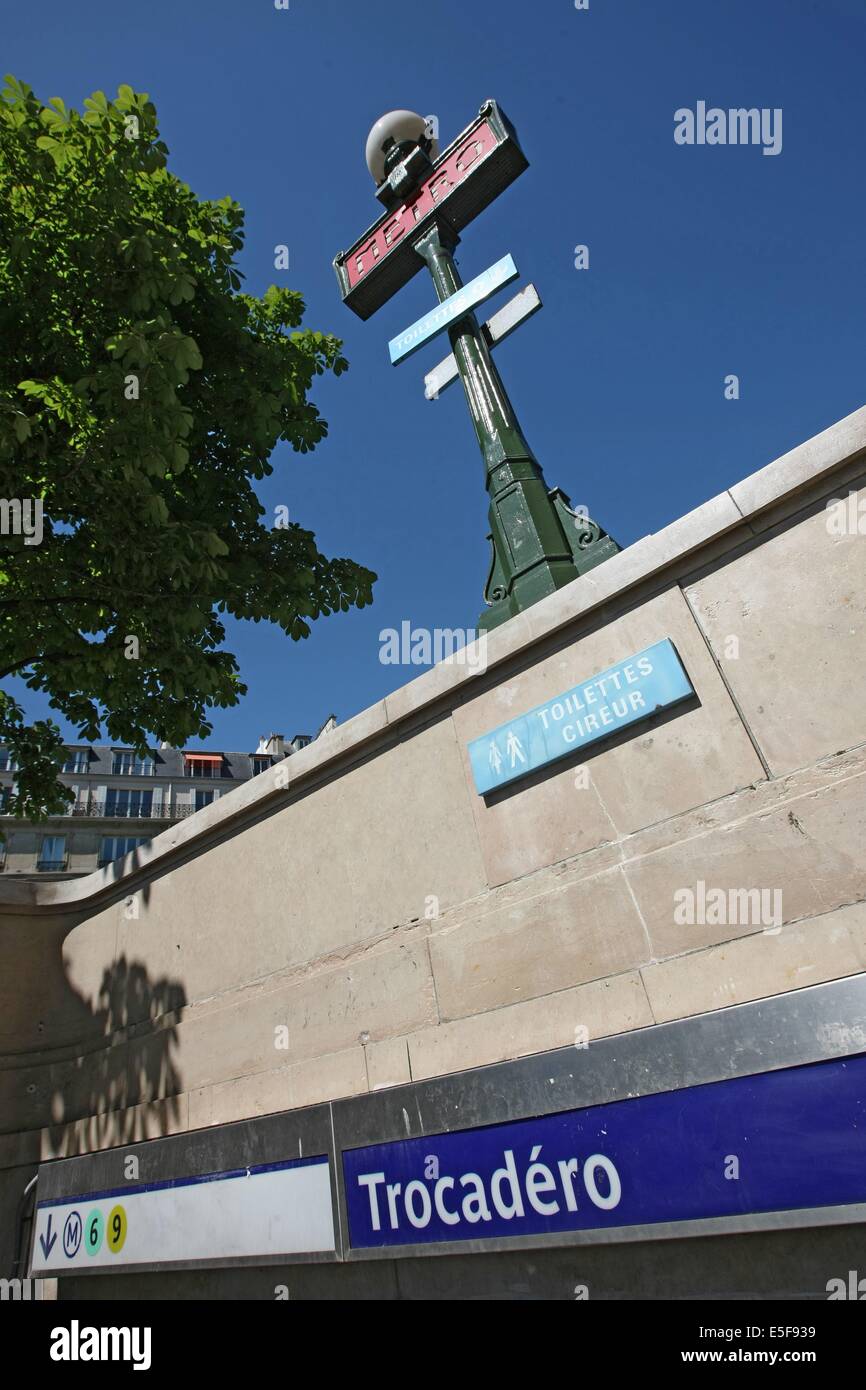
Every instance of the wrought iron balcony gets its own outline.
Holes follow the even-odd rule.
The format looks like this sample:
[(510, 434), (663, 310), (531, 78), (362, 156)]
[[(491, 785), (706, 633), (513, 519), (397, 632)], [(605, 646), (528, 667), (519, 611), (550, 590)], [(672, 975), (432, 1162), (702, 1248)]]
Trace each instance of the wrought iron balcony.
[[(104, 801), (91, 801), (87, 803), (75, 803), (66, 810), (48, 818), (52, 820), (59, 818), (158, 821), (170, 823), (189, 817), (201, 808), (193, 805), (161, 804), (147, 807), (137, 806), (122, 806)], [(0, 818), (12, 816), (4, 800), (0, 798)]]
[(187, 817), (195, 813), (195, 807), (187, 805), (167, 805), (163, 803), (148, 806), (134, 805), (120, 805), (106, 801), (91, 801), (87, 803), (76, 803), (70, 807), (66, 814), (74, 818), (100, 819), (155, 820), (166, 822), (173, 822)]

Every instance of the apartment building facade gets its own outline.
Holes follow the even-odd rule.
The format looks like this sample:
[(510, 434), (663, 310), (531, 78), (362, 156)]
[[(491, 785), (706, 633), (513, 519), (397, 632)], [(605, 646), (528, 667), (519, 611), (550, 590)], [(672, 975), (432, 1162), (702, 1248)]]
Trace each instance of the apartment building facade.
[(60, 780), (75, 794), (66, 812), (37, 823), (19, 820), (8, 814), (8, 803), (18, 770), (8, 750), (0, 746), (0, 825), (6, 840), (0, 844), (0, 871), (5, 876), (66, 879), (85, 875), (127, 855), (175, 822), (189, 817), (305, 746), (336, 721), (329, 720), (315, 736), (299, 734), (289, 741), (277, 734), (262, 738), (255, 753), (235, 751), (185, 751), (164, 744), (142, 757), (129, 748), (107, 745), (70, 744)]

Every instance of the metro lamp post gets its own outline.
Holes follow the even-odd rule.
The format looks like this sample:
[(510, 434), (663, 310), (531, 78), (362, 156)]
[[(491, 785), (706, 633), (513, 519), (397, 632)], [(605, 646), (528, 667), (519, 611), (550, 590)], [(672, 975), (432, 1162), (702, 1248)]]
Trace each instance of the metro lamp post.
[(367, 142), (367, 164), (386, 212), (350, 250), (337, 256), (334, 262), (344, 302), (366, 320), (426, 263), (441, 306), (390, 343), (392, 363), (399, 363), (439, 333), (447, 332), (453, 355), (427, 376), (428, 398), (460, 375), (485, 467), (492, 555), (484, 596), (486, 605), (477, 625), (480, 631), (490, 630), (581, 575), (620, 549), (594, 520), (572, 510), (567, 496), (558, 488), (549, 489), (525, 437), (491, 354), (496, 343), (541, 305), (532, 285), (485, 326), (480, 325), (473, 309), (518, 273), (510, 256), (465, 286), (454, 259), (460, 231), (528, 166), (512, 126), (494, 101), (487, 101), (474, 122), (441, 154), (424, 118), (409, 111), (390, 112), (375, 123)]

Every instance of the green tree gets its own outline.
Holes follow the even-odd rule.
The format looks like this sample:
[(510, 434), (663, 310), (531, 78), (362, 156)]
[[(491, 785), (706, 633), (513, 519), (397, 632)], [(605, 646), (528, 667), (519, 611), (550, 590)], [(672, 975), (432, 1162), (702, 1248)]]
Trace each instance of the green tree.
[[(203, 202), (170, 171), (149, 96), (122, 85), (114, 102), (97, 91), (78, 114), (55, 97), (44, 106), (24, 83), (10, 77), (0, 96), (0, 491), (4, 511), (0, 555), (0, 679), (21, 676), (90, 741), (103, 736), (143, 750), (151, 737), (177, 744), (210, 734), (207, 710), (236, 704), (244, 691), (235, 657), (225, 649), (222, 615), (275, 623), (292, 639), (307, 637), (315, 617), (371, 603), (374, 574), (349, 559), (327, 559), (299, 523), (269, 527), (253, 486), (272, 472), (270, 457), (278, 440), (305, 454), (326, 436), (327, 426), (308, 397), (315, 376), (347, 369), (337, 337), (301, 328), (305, 305), (299, 293), (273, 287), (260, 299), (242, 292), (236, 258), (243, 244), (243, 210), (229, 198)], [(62, 809), (69, 797), (56, 778), (63, 748), (53, 720), (28, 724), (19, 703), (0, 690), (0, 736), (20, 763), (17, 797), (8, 809), (26, 817)], [(30, 535), (16, 533), (14, 500), (32, 503)], [(35, 543), (37, 508), (41, 507), (42, 539)]]

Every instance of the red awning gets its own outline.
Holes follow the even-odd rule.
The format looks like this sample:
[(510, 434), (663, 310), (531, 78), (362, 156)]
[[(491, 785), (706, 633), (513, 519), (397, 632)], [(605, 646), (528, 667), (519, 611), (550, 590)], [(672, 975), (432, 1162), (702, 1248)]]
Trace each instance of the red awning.
[(185, 753), (184, 756), (187, 760), (194, 761), (203, 761), (213, 763), (221, 763), (223, 760), (223, 754), (215, 754)]

